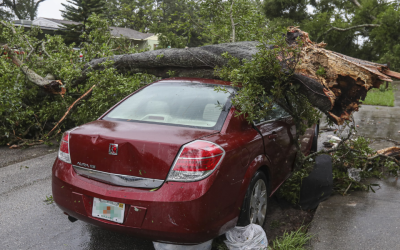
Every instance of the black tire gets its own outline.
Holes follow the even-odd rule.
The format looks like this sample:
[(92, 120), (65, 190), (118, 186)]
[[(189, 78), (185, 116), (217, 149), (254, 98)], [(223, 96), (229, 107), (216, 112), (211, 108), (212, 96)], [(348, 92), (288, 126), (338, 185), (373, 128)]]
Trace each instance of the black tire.
[(318, 151), (318, 140), (319, 128), (319, 124), (316, 124), (315, 129), (314, 135), (311, 148), (310, 150), (311, 152), (309, 153), (313, 153)]
[[(260, 183), (263, 182), (265, 186), (265, 192), (261, 191), (261, 199), (258, 200), (259, 203), (254, 203), (261, 207), (259, 211), (263, 214), (264, 218), (263, 222), (259, 222), (257, 217), (255, 221), (253, 219), (253, 223), (259, 225), (263, 227), (266, 221), (267, 207), (268, 203), (269, 191), (268, 181), (265, 174), (261, 171), (257, 171), (254, 175), (246, 192), (245, 198), (244, 198), (239, 217), (237, 224), (239, 226), (245, 226), (249, 225), (254, 217), (254, 210), (251, 206), (251, 200), (254, 195), (256, 183), (259, 183), (259, 185), (263, 185)], [(265, 207), (262, 203), (262, 197), (265, 197)], [(257, 202), (257, 199), (254, 200)]]

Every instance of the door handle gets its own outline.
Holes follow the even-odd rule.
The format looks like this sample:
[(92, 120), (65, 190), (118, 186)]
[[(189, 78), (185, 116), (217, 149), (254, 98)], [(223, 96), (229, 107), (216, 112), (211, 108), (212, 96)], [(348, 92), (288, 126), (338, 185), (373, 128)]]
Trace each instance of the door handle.
[(272, 134), (268, 135), (268, 139), (274, 139), (278, 137), (277, 132), (273, 131)]

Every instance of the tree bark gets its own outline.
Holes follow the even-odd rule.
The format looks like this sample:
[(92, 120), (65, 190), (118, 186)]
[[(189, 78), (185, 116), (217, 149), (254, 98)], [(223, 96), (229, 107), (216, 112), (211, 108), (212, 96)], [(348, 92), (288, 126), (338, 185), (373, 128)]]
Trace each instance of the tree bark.
[(163, 78), (170, 77), (169, 72), (173, 72), (175, 77), (193, 77), (219, 79), (214, 74), (214, 70), (216, 66), (222, 67), (227, 64), (228, 60), (221, 55), (226, 52), (235, 57), (241, 60), (245, 59), (250, 60), (258, 51), (259, 42), (238, 42), (236, 43), (229, 43), (192, 48), (180, 49), (163, 49), (133, 54), (121, 55), (105, 58), (95, 59), (89, 62), (81, 77), (79, 77), (74, 83), (75, 86), (85, 81), (87, 77), (86, 74), (93, 70), (102, 70), (103, 68), (100, 64), (108, 60), (114, 61), (114, 66), (120, 73), (148, 73)]

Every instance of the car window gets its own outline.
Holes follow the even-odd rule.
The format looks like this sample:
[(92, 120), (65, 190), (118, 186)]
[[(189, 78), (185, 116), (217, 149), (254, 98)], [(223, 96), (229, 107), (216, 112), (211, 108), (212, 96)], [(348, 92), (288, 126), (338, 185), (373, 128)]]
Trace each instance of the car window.
[(273, 109), (264, 117), (257, 121), (254, 121), (255, 124), (258, 124), (266, 121), (273, 120), (274, 120), (285, 117), (290, 116), (282, 107), (276, 104), (273, 104)]
[(150, 85), (127, 99), (116, 107), (103, 118), (106, 120), (112, 119), (143, 122), (199, 127), (204, 128), (217, 129), (219, 121), (227, 113), (227, 109), (226, 105), (230, 97), (230, 93), (220, 92), (215, 91), (215, 85), (190, 82), (161, 82)]

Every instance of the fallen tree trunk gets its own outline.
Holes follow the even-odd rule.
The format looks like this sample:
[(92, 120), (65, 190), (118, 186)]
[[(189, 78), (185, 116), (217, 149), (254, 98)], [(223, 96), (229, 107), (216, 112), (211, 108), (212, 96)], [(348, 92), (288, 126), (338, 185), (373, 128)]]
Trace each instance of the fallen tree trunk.
[(20, 68), (20, 69), (27, 78), (30, 81), (41, 87), (42, 87), (48, 92), (54, 94), (59, 94), (63, 95), (66, 91), (61, 81), (59, 80), (49, 80), (45, 78), (42, 77), (32, 70), (22, 62), (18, 58), (15, 52), (6, 45), (3, 45), (3, 47), (14, 64), (15, 65)]
[[(301, 64), (297, 65), (295, 72), (292, 77), (293, 81), (300, 83), (300, 90), (308, 99), (312, 105), (326, 114), (335, 123), (339, 125), (350, 118), (351, 113), (359, 110), (360, 100), (364, 100), (368, 90), (372, 88), (377, 88), (385, 81), (392, 81), (391, 77), (400, 78), (400, 74), (389, 70), (385, 65), (370, 62), (357, 59), (324, 49), (326, 44), (322, 43), (316, 44), (310, 41), (307, 33), (291, 26), (288, 31), (286, 40), (290, 45), (297, 46), (296, 37), (302, 39), (303, 43), (300, 54)], [(169, 72), (174, 71), (174, 76), (183, 77), (193, 77), (218, 79), (214, 72), (216, 66), (222, 67), (229, 61), (221, 55), (226, 52), (241, 60), (250, 60), (258, 51), (259, 42), (237, 42), (192, 48), (178, 49), (163, 49), (134, 54), (121, 55), (105, 58), (96, 59), (89, 62), (81, 77), (76, 80), (74, 84), (79, 84), (86, 80), (86, 74), (93, 70), (103, 70), (101, 63), (110, 60), (114, 61), (114, 66), (120, 73), (147, 73), (164, 78), (169, 77)], [(323, 69), (324, 74), (316, 74)]]

